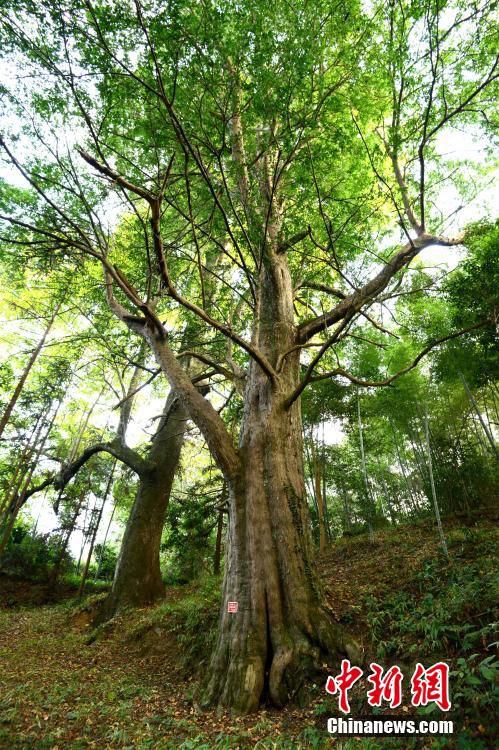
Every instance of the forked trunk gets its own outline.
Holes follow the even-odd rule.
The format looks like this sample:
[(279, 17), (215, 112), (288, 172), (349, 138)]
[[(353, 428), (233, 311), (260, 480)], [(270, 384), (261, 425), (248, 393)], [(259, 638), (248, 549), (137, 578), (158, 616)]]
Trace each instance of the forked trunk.
[[(282, 397), (256, 367), (252, 364), (247, 384), (245, 412), (240, 444), (242, 468), (239, 477), (229, 483), (229, 526), (219, 635), (210, 670), (210, 678), (204, 698), (206, 704), (215, 702), (245, 712), (256, 709), (262, 697), (269, 697), (274, 704), (281, 705), (297, 691), (307, 673), (314, 670), (325, 655), (341, 653), (354, 655), (355, 647), (333, 623), (321, 605), (320, 593), (311, 560), (312, 546), (304, 480), (300, 407), (297, 402), (288, 410), (284, 409)], [(283, 378), (289, 391), (290, 380), (298, 377), (298, 357), (285, 367), (290, 377)], [(228, 612), (228, 602), (237, 602), (237, 612)]]
[[(231, 437), (217, 412), (193, 387), (162, 335), (151, 324), (140, 329), (152, 348), (173, 389), (185, 402), (190, 417), (199, 427), (224, 475), (228, 491), (228, 537), (218, 636), (202, 701), (206, 705), (217, 703), (242, 712), (254, 711), (263, 697), (268, 696), (275, 705), (282, 704), (296, 692), (306, 675), (315, 670), (327, 655), (349, 654), (353, 658), (359, 655), (356, 643), (347, 638), (322, 607), (319, 589), (313, 572), (310, 526), (305, 496), (300, 401), (289, 396), (296, 393), (300, 374), (300, 354), (294, 323), (293, 286), (286, 257), (269, 248), (260, 272), (252, 339), (260, 355), (251, 360), (247, 374), (239, 449), (235, 450)], [(236, 602), (236, 613), (228, 603)]]

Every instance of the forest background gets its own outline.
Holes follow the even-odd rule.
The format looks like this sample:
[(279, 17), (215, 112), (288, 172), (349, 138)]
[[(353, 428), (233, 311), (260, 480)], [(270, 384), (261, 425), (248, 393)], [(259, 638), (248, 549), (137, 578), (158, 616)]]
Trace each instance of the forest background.
[[(494, 694), (492, 566), (498, 552), (490, 526), (497, 500), (497, 327), (498, 249), (496, 4), (431, 1), (376, 3), (195, 3), (33, 2), (7, 0), (2, 15), (0, 234), (1, 333), (0, 398), (0, 558), (8, 610), (22, 604), (25, 581), (36, 582), (51, 600), (73, 594), (87, 609), (92, 642), (121, 617), (134, 629), (134, 612), (148, 612), (148, 634), (156, 617), (176, 618), (193, 665), (204, 655), (193, 704), (250, 713), (263, 706), (298, 704), (323, 667), (372, 653), (410, 663), (416, 652), (452, 661), (469, 748), (490, 741)], [(397, 538), (408, 553), (415, 544), (417, 565), (404, 571), (394, 595), (380, 595), (375, 565), (397, 566), (391, 545)], [(341, 555), (349, 556), (354, 584), (347, 608), (335, 611), (335, 591), (341, 602)], [(361, 585), (363, 549), (369, 561), (368, 587)], [(227, 611), (228, 601), (238, 601), (238, 617)], [(334, 588), (325, 597), (321, 576)]]

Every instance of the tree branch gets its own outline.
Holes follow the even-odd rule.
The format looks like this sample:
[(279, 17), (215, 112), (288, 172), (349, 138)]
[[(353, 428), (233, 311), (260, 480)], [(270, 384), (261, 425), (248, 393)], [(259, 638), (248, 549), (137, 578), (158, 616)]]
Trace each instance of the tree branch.
[(298, 327), (297, 334), (298, 343), (306, 342), (317, 333), (340, 321), (352, 312), (360, 312), (362, 307), (373, 300), (381, 292), (385, 289), (389, 282), (397, 272), (409, 264), (411, 260), (419, 254), (423, 249), (432, 245), (453, 246), (463, 243), (464, 235), (460, 235), (454, 238), (448, 238), (424, 233), (409, 242), (387, 262), (379, 273), (359, 289), (347, 296), (337, 305), (329, 311), (303, 323)]
[[(214, 319), (202, 308), (183, 297), (176, 289), (171, 279), (166, 261), (160, 224), (161, 214), (161, 196), (155, 196), (121, 177), (108, 167), (79, 149), (81, 156), (97, 170), (145, 199), (151, 207), (151, 224), (154, 246), (161, 275), (170, 297), (187, 309), (193, 312), (206, 323), (230, 338), (251, 356), (260, 366), (270, 379), (275, 380), (276, 374), (272, 366), (265, 356), (252, 345), (233, 331), (226, 324)], [(116, 279), (117, 275), (121, 287), (138, 308), (155, 323), (159, 333), (163, 330), (161, 325), (148, 306), (139, 299), (138, 294), (115, 266), (113, 274), (109, 263), (99, 256), (108, 271)], [(130, 314), (122, 307), (108, 293), (108, 300), (112, 303), (119, 318), (126, 322), (130, 320)], [(142, 319), (138, 318), (133, 321), (137, 326)]]
[(158, 363), (176, 394), (183, 402), (191, 419), (201, 431), (220, 466), (229, 476), (234, 476), (238, 473), (240, 466), (239, 456), (225, 425), (219, 415), (207, 399), (202, 396), (182, 367), (166, 341), (165, 331), (159, 332), (154, 325), (147, 325), (145, 320), (131, 315), (114, 299), (111, 279), (106, 274), (106, 286), (109, 304), (112, 312), (130, 328), (146, 340), (156, 357)]
[(297, 233), (288, 238), (279, 244), (277, 248), (277, 253), (282, 253), (290, 249), (304, 239), (310, 235), (311, 229), (309, 226), (307, 229)]
[(84, 160), (97, 171), (103, 175), (109, 178), (112, 182), (117, 184), (126, 190), (134, 193), (149, 203), (154, 199), (154, 195), (150, 192), (136, 185), (118, 174), (107, 165), (100, 162), (82, 149), (81, 147), (76, 147), (77, 151)]
[(315, 382), (337, 376), (342, 376), (349, 380), (353, 383), (365, 387), (380, 387), (387, 386), (400, 377), (415, 368), (418, 364), (428, 353), (441, 344), (487, 325), (485, 320), (478, 323), (461, 330), (432, 341), (418, 354), (411, 364), (386, 379), (378, 381), (371, 381), (365, 380), (353, 375), (341, 367), (336, 368), (330, 371), (316, 375), (311, 375), (307, 378), (305, 378), (286, 401), (286, 408), (289, 408), (300, 395), (306, 385), (310, 382)]
[(238, 452), (226, 427), (220, 416), (207, 399), (202, 396), (180, 364), (164, 339), (157, 335), (150, 328), (145, 327), (142, 332), (152, 349), (173, 390), (183, 402), (191, 419), (201, 431), (212, 453), (226, 476), (234, 478), (240, 472), (240, 460)]
[(234, 380), (235, 376), (233, 371), (230, 370), (219, 364), (205, 354), (190, 350), (186, 350), (177, 355), (179, 359), (185, 357), (192, 357), (209, 366), (213, 368), (217, 372), (225, 376), (229, 380)]
[(93, 456), (101, 452), (106, 452), (113, 456), (128, 466), (139, 476), (143, 476), (146, 472), (152, 468), (149, 463), (133, 450), (117, 439), (107, 443), (97, 443), (85, 449), (78, 459), (62, 469), (59, 473), (48, 478), (38, 485), (32, 488), (25, 494), (24, 503), (33, 495), (51, 486), (58, 490), (63, 490), (70, 481), (87, 462)]

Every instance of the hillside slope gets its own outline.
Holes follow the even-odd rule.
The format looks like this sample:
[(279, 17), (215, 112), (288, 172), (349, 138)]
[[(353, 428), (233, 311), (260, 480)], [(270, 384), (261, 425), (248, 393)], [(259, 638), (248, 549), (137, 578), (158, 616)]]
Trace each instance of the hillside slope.
[[(297, 704), (279, 712), (266, 707), (251, 717), (233, 717), (221, 712), (200, 712), (195, 701), (200, 676), (206, 671), (217, 618), (219, 581), (210, 578), (187, 587), (169, 588), (165, 602), (154, 608), (125, 613), (95, 633), (89, 624), (96, 599), (91, 597), (79, 608), (72, 600), (43, 606), (30, 602), (23, 585), (22, 606), (16, 606), (10, 581), (9, 599), (0, 597), (0, 747), (12, 750), (77, 750), (85, 748), (125, 748), (161, 750), (253, 747), (262, 748), (343, 748), (454, 747), (478, 750), (494, 746), (494, 681), (497, 665), (493, 657), (493, 635), (497, 534), (493, 516), (466, 524), (456, 521), (446, 524), (451, 560), (441, 556), (432, 522), (379, 532), (372, 546), (364, 536), (341, 540), (316, 562), (334, 618), (354, 633), (365, 649), (367, 663), (372, 657), (385, 667), (397, 663), (408, 676), (418, 660), (427, 666), (443, 658), (451, 667), (450, 685), (456, 734), (453, 738), (397, 739), (332, 739), (325, 731), (327, 717), (338, 715), (337, 702), (323, 691), (327, 673), (334, 675), (337, 665), (332, 665), (296, 695)], [(353, 717), (368, 716), (372, 713), (365, 700), (366, 684), (363, 678), (349, 694)], [(405, 694), (400, 716), (411, 717), (416, 713)]]

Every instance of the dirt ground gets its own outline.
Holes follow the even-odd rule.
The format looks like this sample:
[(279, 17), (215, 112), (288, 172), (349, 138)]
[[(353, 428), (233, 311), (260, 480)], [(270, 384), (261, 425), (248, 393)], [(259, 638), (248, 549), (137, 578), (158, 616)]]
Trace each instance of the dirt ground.
[[(307, 706), (291, 706), (280, 711), (262, 708), (258, 713), (245, 717), (231, 716), (227, 712), (201, 711), (195, 702), (200, 675), (183, 664), (179, 643), (167, 622), (144, 629), (140, 637), (131, 637), (134, 625), (149, 615), (144, 609), (118, 617), (96, 637), (91, 635), (90, 612), (75, 611), (74, 590), (62, 587), (54, 594), (41, 584), (32, 584), (4, 576), (0, 576), (0, 748), (7, 750), (77, 750), (119, 748), (134, 750), (202, 750), (212, 748), (311, 748), (336, 747), (348, 750), (355, 748), (377, 749), (381, 744), (353, 739), (343, 742), (326, 736), (326, 721), (332, 710), (324, 689), (327, 668), (309, 688)], [(369, 653), (369, 634), (359, 602), (366, 593), (379, 595), (397, 588), (424, 559), (435, 554), (436, 540), (432, 524), (423, 524), (394, 532), (380, 532), (373, 547), (364, 539), (343, 540), (317, 561), (318, 569), (325, 588), (327, 603), (334, 618), (347, 624)], [(182, 596), (182, 588), (168, 589), (167, 599)], [(408, 705), (399, 710), (409, 712)]]

